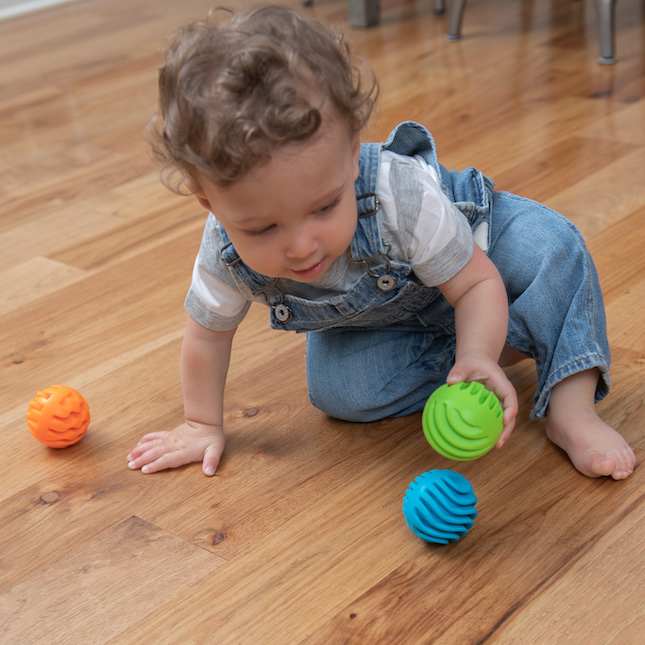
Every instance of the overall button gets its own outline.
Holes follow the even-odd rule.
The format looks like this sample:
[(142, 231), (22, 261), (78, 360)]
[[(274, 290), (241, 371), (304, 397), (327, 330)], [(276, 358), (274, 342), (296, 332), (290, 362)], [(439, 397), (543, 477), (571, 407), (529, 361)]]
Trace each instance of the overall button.
[(380, 276), (377, 280), (377, 285), (383, 292), (387, 292), (395, 288), (397, 284), (397, 280), (392, 275), (387, 274)]
[(288, 306), (284, 304), (277, 304), (273, 309), (275, 317), (279, 322), (285, 323), (292, 319), (293, 315), (292, 312)]

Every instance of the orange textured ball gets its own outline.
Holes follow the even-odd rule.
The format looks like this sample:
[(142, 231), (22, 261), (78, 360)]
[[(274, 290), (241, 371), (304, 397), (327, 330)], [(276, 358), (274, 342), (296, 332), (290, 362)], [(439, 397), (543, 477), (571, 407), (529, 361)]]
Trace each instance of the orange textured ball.
[(54, 385), (37, 393), (28, 406), (28, 411), (26, 415), (30, 432), (38, 441), (52, 448), (64, 448), (79, 442), (86, 433), (90, 420), (89, 406), (83, 396), (71, 387), (59, 385)]

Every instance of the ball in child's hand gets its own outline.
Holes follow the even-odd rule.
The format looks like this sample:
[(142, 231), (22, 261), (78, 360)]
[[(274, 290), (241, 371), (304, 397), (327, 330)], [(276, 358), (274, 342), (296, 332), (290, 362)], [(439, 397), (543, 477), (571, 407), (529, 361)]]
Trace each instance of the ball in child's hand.
[(412, 532), (424, 541), (441, 544), (457, 541), (472, 527), (477, 514), (475, 507), (477, 500), (470, 483), (462, 474), (449, 470), (432, 470), (417, 477), (410, 483), (403, 500), (403, 512), (406, 523)]
[(29, 404), (26, 416), (30, 432), (38, 441), (52, 448), (64, 448), (79, 442), (86, 433), (90, 420), (89, 407), (84, 397), (70, 386), (54, 385), (37, 393)]
[(471, 460), (482, 456), (492, 448), (500, 437), (503, 427), (503, 412), (502, 407), (496, 395), (477, 382), (465, 382), (452, 385), (445, 384), (438, 388), (429, 398), (424, 409), (422, 419), (423, 430), (427, 440), (435, 451), (448, 458), (456, 460)]

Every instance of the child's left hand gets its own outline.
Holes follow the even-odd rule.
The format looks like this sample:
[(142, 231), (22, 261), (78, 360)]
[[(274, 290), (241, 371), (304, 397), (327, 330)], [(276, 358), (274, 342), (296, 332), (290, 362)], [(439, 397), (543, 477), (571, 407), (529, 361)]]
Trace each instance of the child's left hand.
[(488, 354), (473, 351), (467, 354), (461, 355), (456, 361), (447, 378), (447, 383), (451, 385), (461, 382), (477, 381), (482, 383), (486, 388), (495, 393), (499, 399), (504, 411), (503, 419), (504, 425), (501, 435), (495, 446), (499, 448), (504, 444), (513, 430), (518, 409), (518, 401), (515, 389), (498, 363)]

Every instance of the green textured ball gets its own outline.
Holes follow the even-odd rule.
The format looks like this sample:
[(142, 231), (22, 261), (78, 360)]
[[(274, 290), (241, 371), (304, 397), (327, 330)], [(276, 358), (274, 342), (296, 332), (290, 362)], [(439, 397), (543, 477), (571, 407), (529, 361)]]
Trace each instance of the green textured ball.
[(422, 424), (425, 437), (434, 450), (445, 457), (462, 461), (476, 459), (487, 453), (495, 444), (501, 435), (503, 427), (503, 412), (502, 407), (496, 395), (477, 382), (445, 384), (437, 389), (429, 398), (423, 411)]

